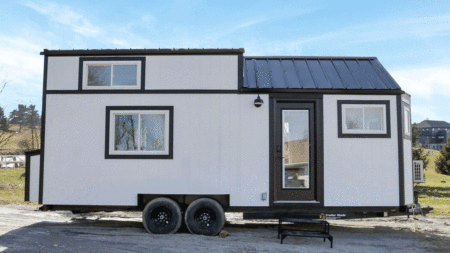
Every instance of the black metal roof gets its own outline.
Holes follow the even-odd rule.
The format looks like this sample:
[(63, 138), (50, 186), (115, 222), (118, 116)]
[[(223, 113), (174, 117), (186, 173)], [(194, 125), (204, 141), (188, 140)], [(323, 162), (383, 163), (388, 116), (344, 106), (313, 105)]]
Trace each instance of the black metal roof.
[(450, 128), (450, 123), (449, 123), (445, 121), (427, 120), (425, 120), (416, 125), (419, 128)]
[(400, 87), (381, 64), (376, 57), (284, 57), (244, 57), (244, 88), (253, 89), (340, 89), (385, 90), (400, 90)]
[(57, 50), (51, 50), (45, 49), (39, 54), (50, 56), (67, 56), (106, 55), (152, 55), (158, 54), (165, 55), (169, 54), (173, 55), (188, 54), (200, 55), (215, 54), (242, 54), (245, 52), (244, 48), (230, 49), (219, 49), (221, 48), (213, 49), (214, 48), (206, 49), (185, 49), (181, 48), (177, 49), (163, 49), (158, 49), (90, 49)]

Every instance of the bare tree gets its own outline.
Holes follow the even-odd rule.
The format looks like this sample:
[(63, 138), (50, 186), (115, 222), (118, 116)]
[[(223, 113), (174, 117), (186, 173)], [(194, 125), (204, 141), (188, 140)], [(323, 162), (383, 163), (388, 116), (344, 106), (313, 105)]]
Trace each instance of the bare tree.
[[(14, 135), (16, 133), (9, 130), (10, 126), (8, 123), (8, 120), (4, 114), (3, 108), (0, 107), (0, 147), (2, 147), (8, 144)], [(6, 74), (4, 78), (4, 79), (0, 81), (0, 93), (2, 93), (8, 82)], [(2, 71), (3, 67), (0, 67), (0, 72)]]

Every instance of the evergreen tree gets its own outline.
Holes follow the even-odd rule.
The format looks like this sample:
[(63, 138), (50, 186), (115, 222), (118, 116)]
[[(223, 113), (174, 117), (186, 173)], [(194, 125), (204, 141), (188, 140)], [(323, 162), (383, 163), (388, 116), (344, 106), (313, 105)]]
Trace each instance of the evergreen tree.
[(413, 160), (422, 160), (423, 162), (423, 168), (426, 169), (429, 162), (428, 158), (429, 154), (430, 153), (423, 148), (428, 146), (428, 139), (423, 146), (418, 141), (419, 139), (420, 129), (417, 128), (417, 124), (415, 122), (412, 126), (412, 139), (413, 153), (412, 151), (413, 156)]
[(30, 130), (31, 128), (31, 146), (34, 150), (36, 145), (38, 149), (40, 147), (39, 143), (36, 128), (39, 125), (40, 121), (40, 117), (38, 113), (35, 109), (35, 105), (31, 105), (26, 108), (26, 114), (25, 123)]
[(443, 145), (440, 151), (440, 156), (436, 159), (435, 163), (436, 167), (436, 171), (441, 174), (450, 175), (450, 136), (447, 140), (446, 145)]
[(14, 110), (10, 112), (9, 120), (10, 124), (15, 124), (19, 125), (19, 130), (20, 132), (25, 125), (26, 125), (27, 117), (27, 106), (22, 104), (18, 104), (18, 109), (14, 109)]
[(7, 117), (5, 117), (3, 108), (0, 107), (0, 130), (3, 131), (8, 131), (10, 127)]

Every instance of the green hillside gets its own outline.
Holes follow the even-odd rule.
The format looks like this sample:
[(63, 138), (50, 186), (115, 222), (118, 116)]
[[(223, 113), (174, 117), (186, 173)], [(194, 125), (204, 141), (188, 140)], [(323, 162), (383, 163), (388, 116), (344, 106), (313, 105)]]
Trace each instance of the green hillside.
[(427, 150), (430, 154), (429, 159), (430, 161), (428, 167), (424, 171), (424, 183), (421, 183), (415, 186), (414, 190), (419, 192), (419, 202), (422, 207), (427, 206), (431, 206), (435, 209), (429, 214), (431, 215), (450, 216), (450, 176), (448, 176), (436, 173), (435, 168), (435, 159), (439, 156), (440, 152), (433, 150)]

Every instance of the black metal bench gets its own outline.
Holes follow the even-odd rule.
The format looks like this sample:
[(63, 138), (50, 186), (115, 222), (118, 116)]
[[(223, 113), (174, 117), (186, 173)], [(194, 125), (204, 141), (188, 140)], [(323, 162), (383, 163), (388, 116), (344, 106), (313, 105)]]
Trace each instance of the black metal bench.
[[(281, 239), (281, 244), (283, 243), (283, 239), (287, 236), (313, 237), (324, 238), (324, 243), (327, 238), (331, 243), (331, 249), (333, 246), (333, 237), (329, 233), (329, 224), (327, 221), (321, 220), (304, 219), (296, 218), (279, 218), (278, 235), (278, 239)], [(283, 228), (283, 222), (288, 222), (296, 224), (294, 225), (312, 226), (309, 224), (318, 225), (319, 228), (320, 226), (320, 230), (316, 230), (302, 229), (304, 230), (288, 228)]]

